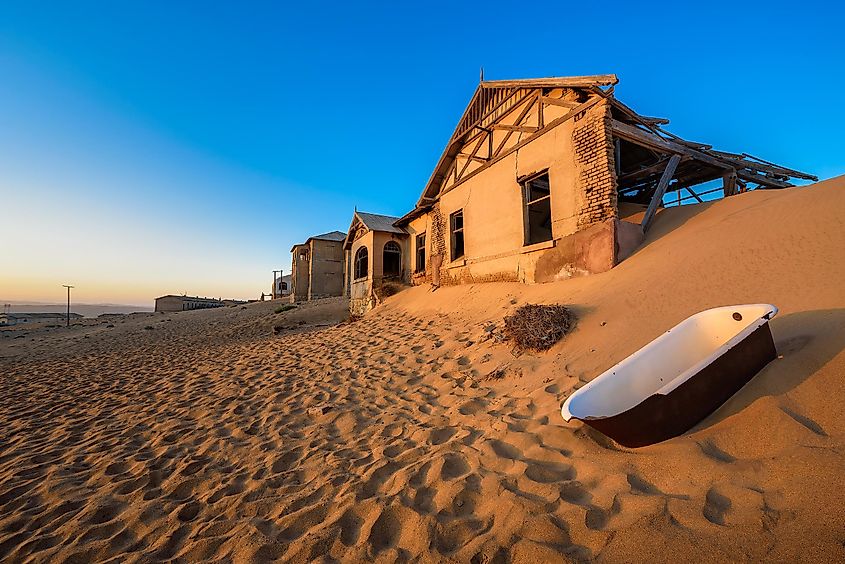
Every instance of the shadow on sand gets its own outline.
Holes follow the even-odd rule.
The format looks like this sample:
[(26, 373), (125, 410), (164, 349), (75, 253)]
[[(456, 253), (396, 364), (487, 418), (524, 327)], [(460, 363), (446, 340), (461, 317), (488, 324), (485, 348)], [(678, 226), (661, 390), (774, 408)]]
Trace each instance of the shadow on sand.
[(845, 308), (807, 311), (778, 316), (770, 322), (772, 332), (779, 357), (771, 362), (737, 393), (712, 414), (684, 435), (706, 429), (738, 413), (762, 397), (783, 395), (801, 384), (831, 360), (845, 348)]

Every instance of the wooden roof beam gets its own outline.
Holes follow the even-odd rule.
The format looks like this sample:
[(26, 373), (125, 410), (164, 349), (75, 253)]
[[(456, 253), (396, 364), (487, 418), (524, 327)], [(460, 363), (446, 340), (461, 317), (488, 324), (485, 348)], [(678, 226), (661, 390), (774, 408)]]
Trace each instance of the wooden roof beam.
[(773, 178), (763, 175), (757, 174), (743, 170), (737, 170), (737, 176), (738, 178), (748, 182), (754, 182), (770, 188), (787, 188), (792, 187), (795, 185), (786, 181)]
[(539, 128), (535, 126), (512, 125), (500, 124), (493, 124), (492, 129), (496, 130), (500, 130), (514, 132), (518, 132), (531, 133), (536, 132)]
[(660, 204), (677, 167), (681, 160), (681, 155), (675, 154), (670, 159), (662, 175), (641, 223), (642, 231), (647, 232), (650, 227), (659, 205)]
[(612, 120), (612, 129), (614, 134), (633, 143), (653, 149), (663, 153), (682, 155), (711, 165), (718, 168), (725, 169), (732, 168), (730, 165), (716, 158), (694, 149), (663, 138), (655, 134), (624, 123), (617, 120)]
[(555, 77), (531, 79), (498, 80), (481, 82), (481, 88), (522, 87), (527, 88), (541, 87), (546, 88), (580, 88), (604, 86), (611, 86), (619, 82), (616, 74), (606, 74), (604, 75), (572, 76), (566, 77)]
[(670, 122), (670, 120), (666, 118), (653, 117), (643, 116), (639, 116), (642, 120), (652, 125), (668, 125)]

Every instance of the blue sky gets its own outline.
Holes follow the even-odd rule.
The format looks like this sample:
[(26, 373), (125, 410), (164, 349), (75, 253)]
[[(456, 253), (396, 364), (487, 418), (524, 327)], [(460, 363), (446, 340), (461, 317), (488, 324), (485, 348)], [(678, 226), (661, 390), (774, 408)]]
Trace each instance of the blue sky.
[(478, 81), (481, 65), (489, 79), (610, 73), (619, 75), (618, 97), (644, 114), (671, 118), (670, 131), (727, 150), (741, 150), (825, 178), (845, 173), (841, 138), (845, 43), (841, 38), (842, 8), (818, 3), (698, 3), (694, 9), (677, 3), (568, 5), (422, 3), (416, 6), (398, 3), (174, 3), (0, 2), (0, 204), (4, 212), (0, 299), (62, 300), (62, 283), (76, 283), (78, 301), (148, 304), (159, 294), (179, 292), (250, 299), (269, 289), (272, 268), (290, 268), (290, 246), (312, 234), (347, 228), (353, 208), (401, 216), (412, 207)]

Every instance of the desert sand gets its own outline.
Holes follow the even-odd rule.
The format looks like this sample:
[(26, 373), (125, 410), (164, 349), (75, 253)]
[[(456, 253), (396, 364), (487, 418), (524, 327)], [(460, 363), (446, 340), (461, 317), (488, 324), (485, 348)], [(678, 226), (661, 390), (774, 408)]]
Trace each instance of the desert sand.
[[(277, 303), (140, 317), (113, 324), (64, 329), (0, 340), (0, 559), (15, 561), (99, 561), (202, 560), (538, 562), (573, 561), (844, 561), (845, 545), (845, 177), (803, 188), (749, 193), (716, 202), (660, 211), (644, 246), (610, 273), (540, 285), (498, 283), (402, 291), (358, 321), (346, 322), (343, 300), (325, 300), (276, 315)], [(781, 310), (771, 325), (780, 356), (714, 414), (684, 436), (636, 450), (621, 448), (575, 421), (564, 423), (559, 405), (575, 389), (693, 313), (713, 306), (752, 302), (775, 303)], [(511, 347), (492, 338), (505, 315), (525, 303), (563, 303), (579, 314), (574, 331), (546, 353), (512, 354)]]

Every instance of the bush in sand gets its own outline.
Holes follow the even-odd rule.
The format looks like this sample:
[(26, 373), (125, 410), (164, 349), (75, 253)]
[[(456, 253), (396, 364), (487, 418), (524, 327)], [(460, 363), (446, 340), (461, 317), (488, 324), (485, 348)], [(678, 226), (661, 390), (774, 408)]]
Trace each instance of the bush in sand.
[(547, 350), (569, 332), (574, 325), (575, 317), (573, 313), (562, 305), (543, 305), (529, 304), (520, 307), (511, 315), (504, 318), (504, 332), (507, 339), (513, 341), (517, 349), (541, 351)]

